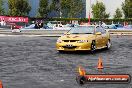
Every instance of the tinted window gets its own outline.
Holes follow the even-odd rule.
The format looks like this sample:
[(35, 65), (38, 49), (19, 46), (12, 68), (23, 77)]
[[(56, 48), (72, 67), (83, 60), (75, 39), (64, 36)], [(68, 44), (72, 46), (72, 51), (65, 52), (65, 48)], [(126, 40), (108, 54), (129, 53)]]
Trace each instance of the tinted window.
[(80, 27), (75, 27), (71, 29), (68, 33), (73, 34), (93, 34), (95, 29), (95, 27), (93, 26), (78, 26)]
[(96, 30), (96, 32), (102, 32), (102, 28), (101, 27), (97, 27)]
[(102, 30), (102, 34), (106, 33), (106, 31), (103, 27)]
[(103, 34), (107, 32), (103, 29), (105, 28), (99, 27), (97, 27), (96, 32), (101, 32)]

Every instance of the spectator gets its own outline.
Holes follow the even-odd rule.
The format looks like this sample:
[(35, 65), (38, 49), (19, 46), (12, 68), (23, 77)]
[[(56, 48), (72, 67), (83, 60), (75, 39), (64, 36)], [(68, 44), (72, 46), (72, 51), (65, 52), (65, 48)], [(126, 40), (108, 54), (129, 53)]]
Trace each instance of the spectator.
[(3, 21), (3, 26), (6, 26), (6, 21), (4, 20), (3, 19), (4, 23)]
[(71, 24), (71, 27), (75, 27), (75, 24)]
[(1, 26), (4, 26), (4, 20), (1, 21)]
[(39, 29), (43, 27), (43, 21), (41, 19), (41, 22), (39, 24)]
[(94, 25), (97, 25), (96, 21), (95, 23), (94, 21)]
[(37, 20), (35, 24), (35, 29), (38, 29), (39, 27), (39, 22)]
[(103, 27), (107, 26), (106, 25), (103, 21), (101, 26)]
[(1, 25), (1, 20), (0, 22), (0, 27)]

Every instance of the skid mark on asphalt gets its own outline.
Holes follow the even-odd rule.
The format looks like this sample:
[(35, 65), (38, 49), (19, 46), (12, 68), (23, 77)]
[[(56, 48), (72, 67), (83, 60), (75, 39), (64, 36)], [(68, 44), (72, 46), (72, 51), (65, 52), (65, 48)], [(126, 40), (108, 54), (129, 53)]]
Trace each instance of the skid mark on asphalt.
[[(124, 37), (122, 38), (116, 38), (112, 39), (112, 48), (109, 50), (100, 50), (93, 54), (88, 53), (84, 54), (77, 53), (65, 54), (61, 54), (56, 51), (55, 47), (55, 43), (57, 39), (58, 38), (34, 37), (10, 37), (12, 38), (6, 37), (0, 37), (0, 45), (1, 49), (0, 54), (0, 77), (2, 80), (4, 84), (5, 88), (57, 88), (87, 88), (85, 87), (92, 88), (128, 88), (132, 86), (131, 84), (127, 85), (116, 85), (112, 84), (108, 85), (88, 85), (81, 87), (76, 83), (75, 79), (77, 72), (77, 67), (78, 65), (82, 65), (86, 69), (88, 73), (96, 73), (98, 72), (97, 68), (97, 64), (98, 58), (101, 55), (103, 59), (104, 66), (109, 66), (109, 68), (105, 68), (103, 73), (123, 73), (123, 71), (132, 75), (132, 69), (131, 60), (132, 56), (131, 54), (132, 50), (128, 47), (132, 45), (131, 44), (132, 39), (128, 39)], [(108, 56), (109, 58), (109, 63), (108, 60)]]

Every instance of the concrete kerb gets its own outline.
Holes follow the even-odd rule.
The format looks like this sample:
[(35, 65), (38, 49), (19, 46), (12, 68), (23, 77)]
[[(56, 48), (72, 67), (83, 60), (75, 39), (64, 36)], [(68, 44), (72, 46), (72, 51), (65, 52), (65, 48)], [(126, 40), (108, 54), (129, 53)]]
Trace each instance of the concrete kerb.
[[(59, 37), (64, 34), (64, 33), (68, 31), (69, 30), (29, 30), (23, 31), (19, 33), (15, 32), (17, 33), (12, 33), (11, 30), (0, 30), (0, 34), (1, 38), (3, 36), (22, 36), (35, 37), (35, 36), (38, 37), (36, 36), (41, 37)], [(110, 35), (111, 35), (114, 36), (112, 35), (121, 36), (131, 36), (132, 34), (132, 30), (109, 30)]]

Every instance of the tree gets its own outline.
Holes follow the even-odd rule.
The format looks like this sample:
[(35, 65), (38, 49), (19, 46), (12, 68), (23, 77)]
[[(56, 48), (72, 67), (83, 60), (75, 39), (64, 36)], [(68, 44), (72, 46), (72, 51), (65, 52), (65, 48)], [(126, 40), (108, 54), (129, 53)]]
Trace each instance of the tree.
[(122, 16), (122, 12), (118, 7), (115, 12), (114, 18), (116, 18), (120, 19)]
[(52, 2), (51, 6), (52, 10), (53, 10), (57, 12), (58, 12), (59, 16), (63, 15), (63, 17), (69, 17), (70, 18), (75, 17), (81, 14), (81, 13), (83, 9), (83, 4), (82, 0), (52, 0)]
[(71, 0), (62, 0), (61, 4), (61, 8), (63, 17), (70, 17), (68, 15), (71, 7), (70, 4), (71, 4)]
[(92, 6), (92, 10), (93, 18), (98, 18), (102, 19), (109, 18), (110, 14), (108, 13), (106, 13), (105, 9), (106, 11), (105, 5), (101, 2), (96, 1), (98, 2), (94, 5), (94, 3)]
[(4, 2), (3, 4), (3, 0), (0, 0), (0, 15), (4, 15), (5, 13), (3, 6)]
[(66, 17), (71, 17), (69, 18), (77, 17), (75, 16), (81, 15), (82, 12), (84, 7), (82, 6), (84, 6), (82, 0), (61, 0), (63, 1), (62, 4), (62, 10), (64, 15), (65, 13)]
[(125, 18), (132, 18), (132, 0), (125, 0), (124, 4), (123, 2), (122, 4), (122, 8)]
[(48, 3), (48, 0), (40, 0), (39, 4), (38, 13), (39, 11), (39, 16), (42, 17), (47, 18), (48, 14), (50, 11)]
[(61, 8), (61, 0), (52, 0), (52, 2), (50, 6), (50, 10), (53, 11), (57, 12), (58, 16), (60, 16)]
[(9, 10), (8, 14), (11, 16), (28, 16), (30, 9), (31, 11), (31, 6), (29, 4), (27, 0), (8, 0), (8, 4)]

